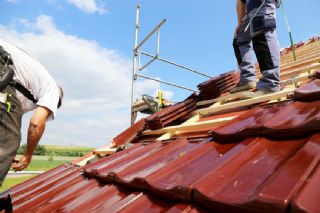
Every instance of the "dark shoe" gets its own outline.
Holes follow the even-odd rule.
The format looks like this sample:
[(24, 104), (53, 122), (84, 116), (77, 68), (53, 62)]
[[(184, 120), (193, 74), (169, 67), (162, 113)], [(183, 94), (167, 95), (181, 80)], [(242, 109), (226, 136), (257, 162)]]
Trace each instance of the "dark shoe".
[(8, 195), (6, 190), (5, 192), (0, 193), (0, 212), (4, 212), (3, 211), (7, 213), (11, 213), (13, 211), (12, 208), (12, 203), (11, 198), (9, 193)]
[(233, 93), (235, 93), (245, 91), (253, 89), (257, 88), (256, 87), (256, 82), (252, 81), (248, 82), (244, 84), (240, 84), (240, 83), (235, 87), (230, 90), (231, 95)]

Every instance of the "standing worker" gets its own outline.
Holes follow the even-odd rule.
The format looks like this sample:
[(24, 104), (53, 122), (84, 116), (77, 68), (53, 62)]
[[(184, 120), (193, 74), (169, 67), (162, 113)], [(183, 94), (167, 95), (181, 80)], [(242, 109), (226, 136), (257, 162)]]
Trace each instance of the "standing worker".
[[(6, 176), (11, 165), (15, 171), (20, 171), (26, 168), (30, 162), (34, 151), (45, 129), (46, 121), (54, 119), (57, 110), (61, 105), (63, 94), (62, 90), (44, 67), (35, 59), (27, 53), (18, 47), (0, 39), (0, 187), (3, 181)], [(16, 152), (20, 144), (21, 136), (20, 132), (22, 115), (27, 111), (34, 111), (29, 123), (27, 138), (27, 146), (24, 154), (20, 159), (14, 160)]]
[[(229, 92), (233, 93), (255, 89), (257, 91), (247, 94), (249, 98), (255, 97), (266, 94), (279, 91), (280, 89), (280, 46), (277, 38), (276, 29), (276, 10), (280, 5), (280, 0), (237, 0), (237, 5), (236, 5), (238, 20), (238, 24), (235, 31), (233, 45), (240, 72), (240, 81), (238, 85)], [(259, 64), (260, 70), (262, 74), (262, 78), (256, 83), (255, 68), (253, 58), (253, 50), (255, 53)]]

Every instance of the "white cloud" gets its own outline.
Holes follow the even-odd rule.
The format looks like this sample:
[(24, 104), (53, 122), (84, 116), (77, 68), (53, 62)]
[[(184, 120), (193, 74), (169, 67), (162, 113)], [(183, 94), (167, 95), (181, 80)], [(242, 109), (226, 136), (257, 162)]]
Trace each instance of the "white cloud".
[(99, 14), (103, 14), (107, 12), (107, 11), (104, 7), (100, 2), (96, 2), (96, 0), (67, 0), (68, 3), (71, 4), (75, 5), (77, 8), (87, 13), (93, 13), (98, 12)]
[[(66, 34), (58, 29), (53, 22), (52, 18), (48, 16), (43, 15), (38, 17), (35, 22), (24, 20), (9, 26), (0, 25), (0, 37), (21, 47), (35, 57), (45, 66), (58, 82), (62, 84), (64, 88), (65, 96), (62, 108), (58, 112), (56, 120), (48, 123), (47, 130), (42, 140), (43, 142), (53, 144), (68, 144), (85, 145), (97, 147), (109, 142), (119, 133), (128, 127), (129, 123), (130, 115), (131, 78), (132, 66), (131, 60), (125, 58), (116, 51), (101, 47), (97, 42), (83, 39), (73, 35)], [(136, 85), (136, 94), (138, 98), (143, 94), (153, 94), (159, 88), (159, 84), (146, 80), (139, 80)], [(27, 125), (30, 114), (24, 118), (24, 127), (22, 131), (24, 135), (22, 143), (25, 143), (26, 123)], [(23, 32), (19, 31), (20, 28), (23, 27)]]

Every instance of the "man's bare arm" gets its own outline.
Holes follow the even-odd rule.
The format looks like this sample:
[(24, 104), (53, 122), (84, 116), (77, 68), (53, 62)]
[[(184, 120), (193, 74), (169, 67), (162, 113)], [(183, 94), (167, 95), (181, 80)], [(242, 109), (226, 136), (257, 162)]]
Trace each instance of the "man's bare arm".
[(242, 19), (245, 15), (245, 5), (241, 0), (237, 0), (237, 3), (236, 8), (238, 20), (238, 24), (241, 23), (242, 23)]
[(235, 38), (237, 34), (238, 34), (240, 26), (241, 26), (243, 17), (245, 16), (245, 5), (241, 0), (237, 0), (236, 6), (237, 16), (238, 23), (235, 31)]
[(24, 169), (28, 166), (31, 161), (32, 155), (36, 147), (40, 140), (40, 139), (44, 132), (47, 119), (51, 113), (51, 111), (45, 107), (39, 106), (35, 109), (33, 116), (32, 114), (32, 116), (29, 124), (27, 140), (27, 145), (25, 153), (19, 161), (14, 163), (13, 164), (12, 166), (15, 171), (20, 171)]

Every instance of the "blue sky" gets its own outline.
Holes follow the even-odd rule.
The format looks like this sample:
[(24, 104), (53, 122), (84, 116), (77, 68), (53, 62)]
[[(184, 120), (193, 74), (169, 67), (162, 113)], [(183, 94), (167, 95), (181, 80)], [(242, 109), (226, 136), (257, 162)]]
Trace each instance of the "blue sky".
[[(129, 125), (129, 110), (130, 100), (132, 55), (135, 18), (135, 7), (137, 2), (133, 0), (37, 0), (30, 1), (23, 0), (1, 0), (0, 36), (5, 39), (20, 46), (35, 56), (64, 87), (66, 95), (63, 108), (55, 121), (48, 124), (48, 128), (41, 143), (56, 144), (86, 145), (97, 147), (107, 143), (115, 136)], [(236, 61), (233, 54), (232, 45), (233, 32), (236, 24), (235, 0), (216, 1), (212, 0), (170, 0), (141, 0), (140, 32), (139, 36), (140, 40), (154, 28), (164, 18), (168, 19), (161, 29), (160, 57), (167, 59), (213, 76), (236, 68)], [(320, 1), (316, 0), (300, 1), (293, 0), (284, 2), (295, 42), (302, 41), (320, 33), (319, 15)], [(148, 67), (143, 74), (195, 89), (197, 84), (207, 79), (161, 62), (156, 62)], [(142, 79), (137, 84), (136, 93), (138, 97), (142, 94), (154, 95), (156, 90), (160, 88), (166, 92), (166, 97), (174, 101), (179, 101), (188, 96), (190, 92)], [(278, 10), (278, 36), (282, 47), (289, 47), (289, 39), (282, 12)], [(153, 36), (142, 50), (154, 53), (157, 39)], [(24, 118), (22, 131), (25, 133), (29, 115)], [(147, 58), (142, 58), (143, 63)]]

